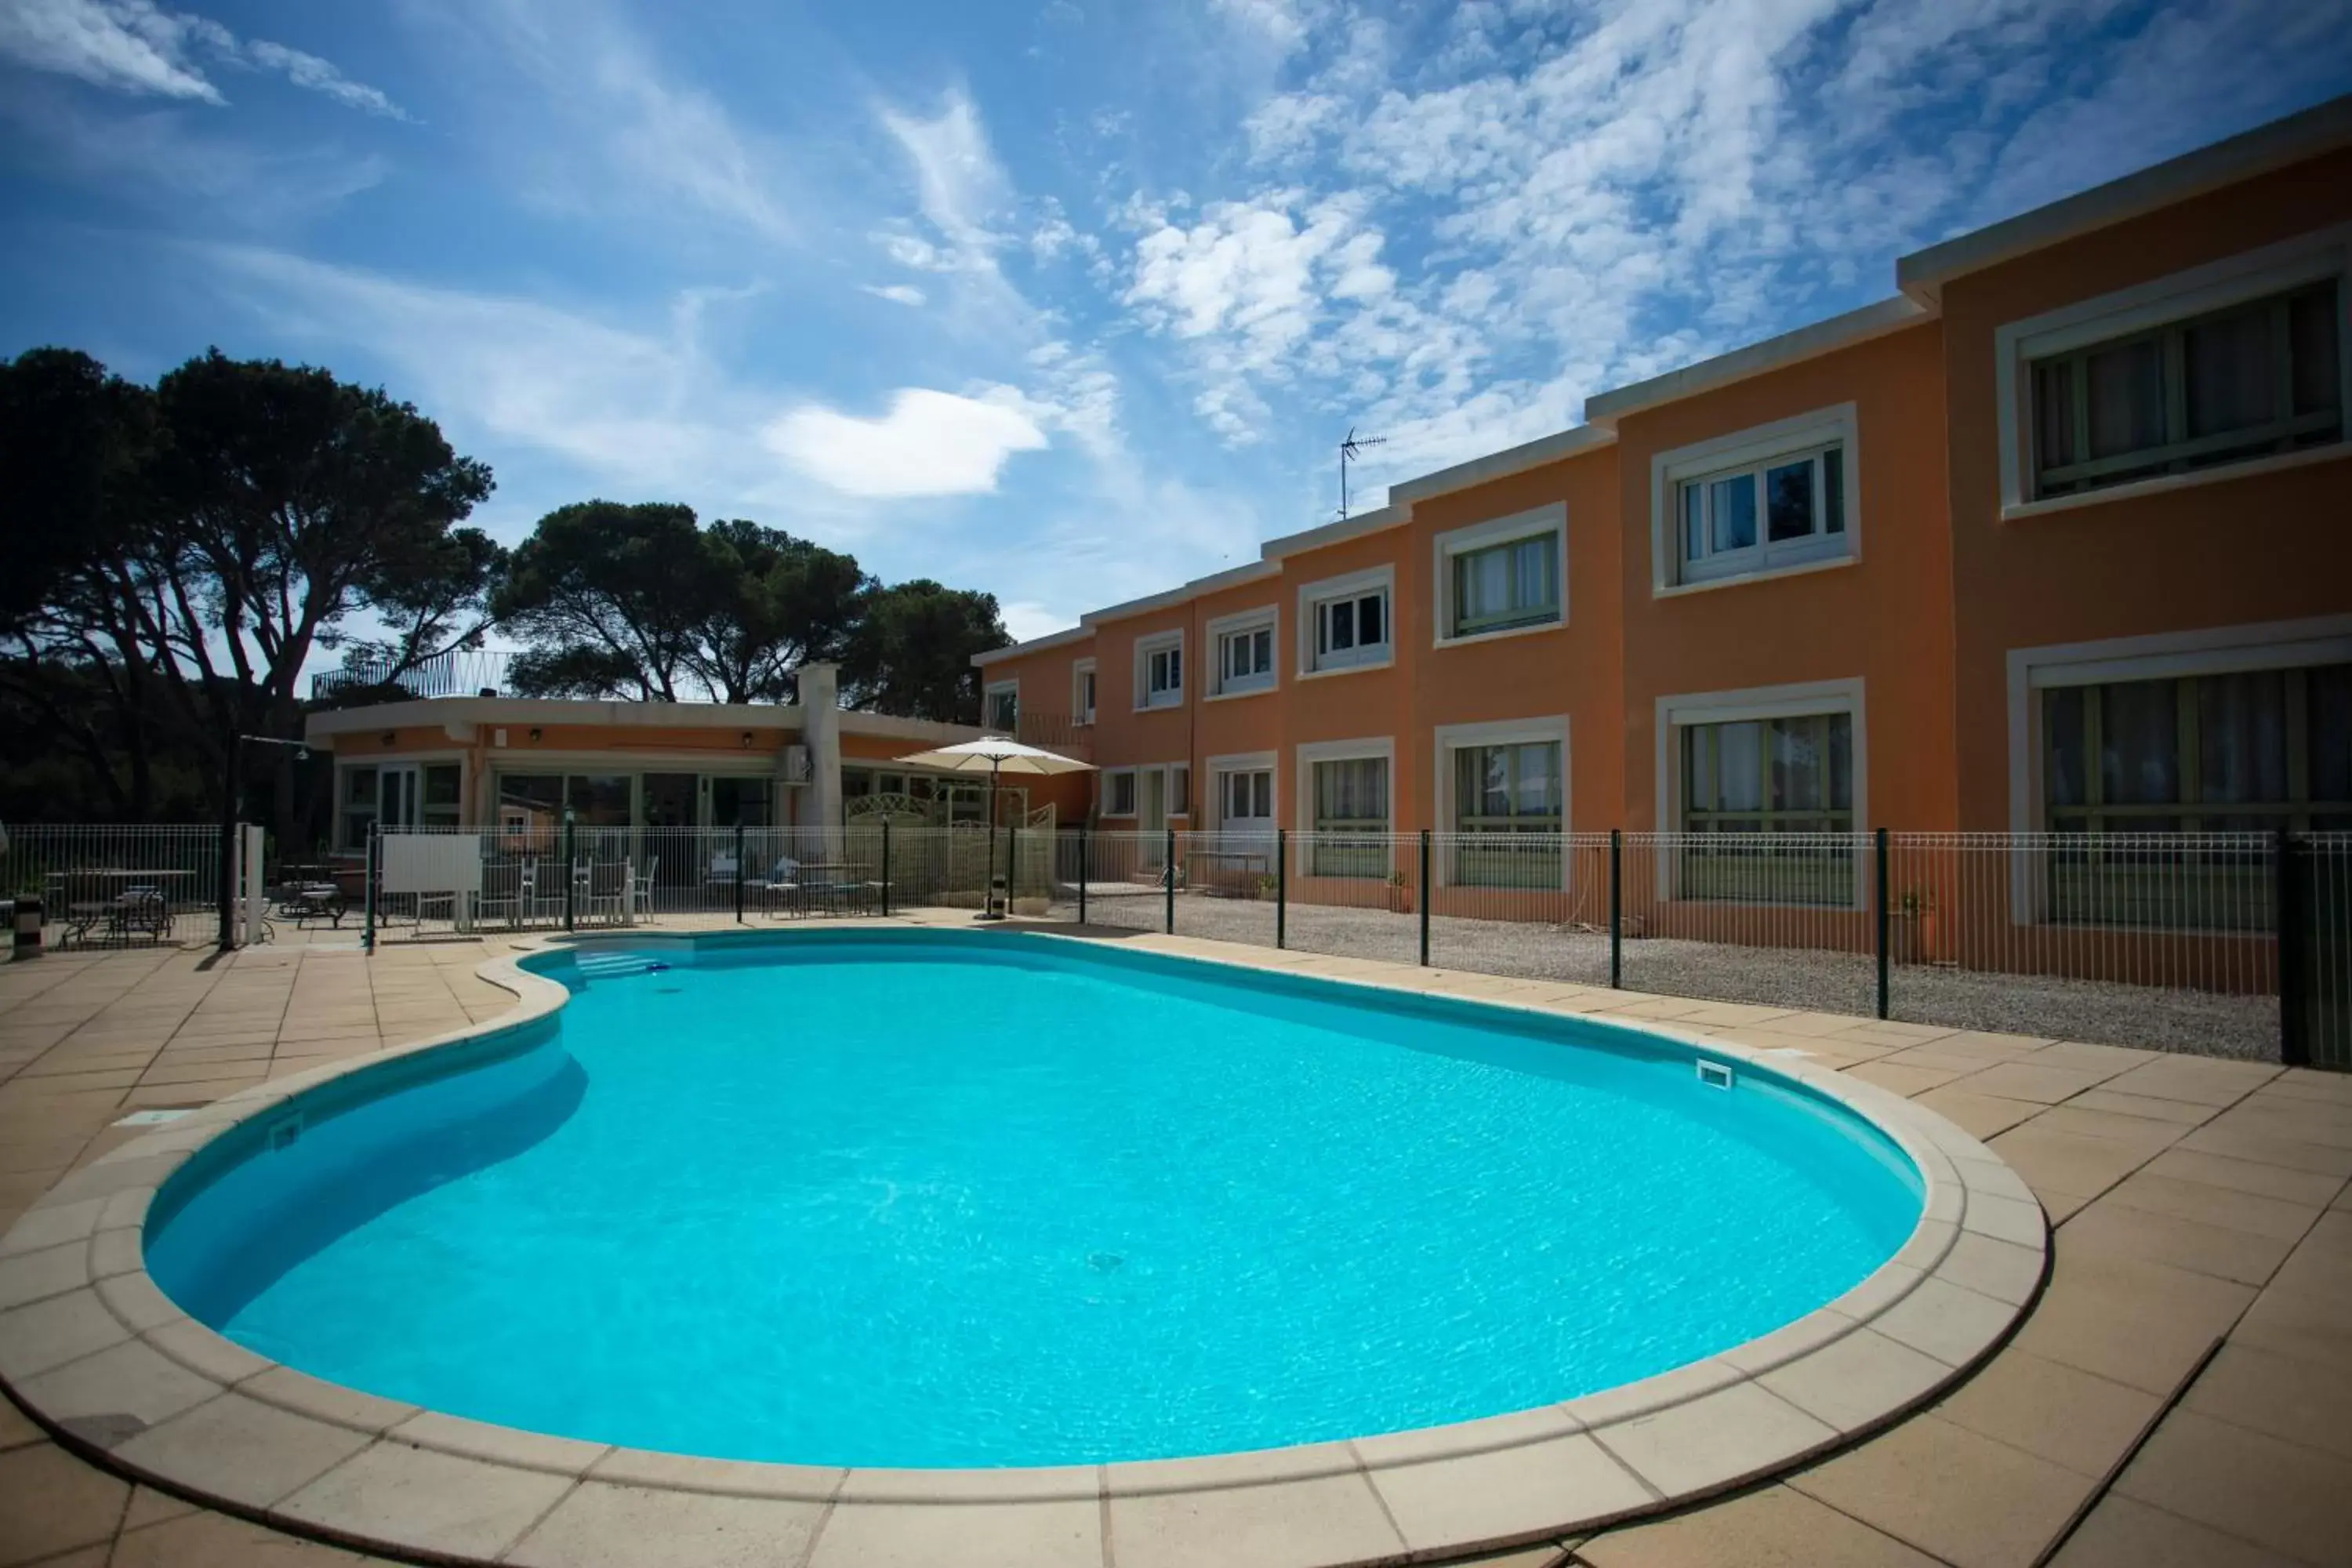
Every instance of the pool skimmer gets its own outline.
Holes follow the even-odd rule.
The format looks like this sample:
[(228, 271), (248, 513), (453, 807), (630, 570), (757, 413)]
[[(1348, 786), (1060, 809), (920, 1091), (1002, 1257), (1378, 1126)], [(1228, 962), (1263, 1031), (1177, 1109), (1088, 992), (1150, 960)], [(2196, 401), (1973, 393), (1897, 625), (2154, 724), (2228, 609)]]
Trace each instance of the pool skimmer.
[(1696, 1063), (1696, 1075), (1701, 1083), (1717, 1089), (1728, 1089), (1734, 1086), (1734, 1072), (1728, 1064), (1700, 1058)]

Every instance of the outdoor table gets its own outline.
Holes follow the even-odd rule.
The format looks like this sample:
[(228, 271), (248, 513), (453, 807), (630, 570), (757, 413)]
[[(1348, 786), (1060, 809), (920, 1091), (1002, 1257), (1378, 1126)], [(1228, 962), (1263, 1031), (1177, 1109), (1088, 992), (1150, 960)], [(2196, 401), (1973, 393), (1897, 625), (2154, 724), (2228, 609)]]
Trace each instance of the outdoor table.
[[(154, 887), (162, 902), (162, 920), (150, 927), (150, 934), (159, 941), (170, 926), (172, 899), (163, 885), (190, 879), (194, 874), (187, 870), (76, 867), (60, 874), (66, 890), (68, 938), (87, 941), (89, 927), (101, 917), (109, 921), (108, 937), (128, 937), (132, 927), (123, 917), (130, 912), (129, 895), (133, 888)], [(101, 900), (75, 900), (77, 888), (113, 884), (116, 889)]]

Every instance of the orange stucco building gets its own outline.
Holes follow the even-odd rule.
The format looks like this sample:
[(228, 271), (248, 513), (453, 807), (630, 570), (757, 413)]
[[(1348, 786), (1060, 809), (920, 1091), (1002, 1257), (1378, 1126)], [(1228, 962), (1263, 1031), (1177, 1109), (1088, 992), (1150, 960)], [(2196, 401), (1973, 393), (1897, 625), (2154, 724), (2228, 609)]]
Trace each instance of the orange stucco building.
[(1863, 830), (2076, 831), (2352, 828), (2352, 100), (2347, 98), (1900, 260), (1890, 299), (1587, 403), (1585, 426), (1393, 487), (1382, 510), (1265, 543), (1259, 562), (1085, 616), (1080, 626), (981, 657), (990, 724), (1084, 751), (1099, 768), (1084, 816), (1109, 828)]

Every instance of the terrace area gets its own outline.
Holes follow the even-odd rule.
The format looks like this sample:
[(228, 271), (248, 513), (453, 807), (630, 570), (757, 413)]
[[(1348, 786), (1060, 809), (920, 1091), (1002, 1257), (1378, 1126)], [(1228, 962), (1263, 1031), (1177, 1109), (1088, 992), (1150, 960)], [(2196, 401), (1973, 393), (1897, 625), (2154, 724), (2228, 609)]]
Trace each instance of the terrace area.
[[(2275, 1066), (1782, 1006), (1679, 998), (1538, 976), (1507, 977), (1110, 927), (1063, 925), (1076, 935), (1343, 980), (1634, 1020), (1804, 1058), (1918, 1100), (1989, 1142), (2030, 1185), (2052, 1225), (2053, 1268), (2016, 1336), (1955, 1390), (1829, 1458), (1664, 1518), (1483, 1559), (1517, 1568), (1738, 1563), (1891, 1564), (2318, 1563), (2340, 1560), (2352, 1512), (2352, 1079)], [(119, 1123), (137, 1110), (200, 1105), (257, 1084), (499, 1016), (514, 999), (474, 971), (518, 940), (499, 932), (357, 950), (345, 931), (221, 955), (173, 946), (59, 953), (0, 968), (0, 1223), (132, 1134)], [(455, 1556), (530, 1563), (778, 1561), (822, 1567), (870, 1561), (855, 1540), (824, 1529), (761, 1536), (762, 1505), (742, 1498), (688, 1519), (663, 1495), (600, 1474), (590, 1451), (530, 1499), (425, 1488), (386, 1492), (382, 1504), (443, 1529)], [(323, 1563), (367, 1559), (128, 1482), (0, 1405), (0, 1564)], [(1101, 1521), (1049, 1560), (1025, 1541), (961, 1527), (935, 1562), (1150, 1563), (1156, 1544), (1106, 1509)], [(1316, 1520), (1269, 1514), (1232, 1521), (1227, 1563), (1316, 1563)], [(0, 1259), (0, 1310), (42, 1300), (55, 1256), (34, 1237)], [(341, 1443), (314, 1453), (247, 1455), (239, 1464), (278, 1467), (286, 1496), (323, 1482), (355, 1451)], [(71, 1377), (77, 1350), (12, 1338), (0, 1347), (10, 1379)], [(1803, 1416), (1836, 1423), (1840, 1389), (1789, 1392)], [(665, 918), (671, 930), (733, 922), (711, 913)], [(1900, 1378), (1905, 1348), (1887, 1342), (1885, 1378)], [(916, 910), (893, 921), (962, 921), (961, 911)], [(1708, 1434), (1675, 1438), (1703, 1466)], [(399, 1447), (373, 1431), (352, 1443)]]

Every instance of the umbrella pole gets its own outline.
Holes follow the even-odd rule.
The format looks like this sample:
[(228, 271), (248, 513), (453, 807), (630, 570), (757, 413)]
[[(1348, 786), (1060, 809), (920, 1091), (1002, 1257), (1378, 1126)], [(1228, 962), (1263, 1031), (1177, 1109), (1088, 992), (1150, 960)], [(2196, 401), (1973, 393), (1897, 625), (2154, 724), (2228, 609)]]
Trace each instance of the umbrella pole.
[(993, 847), (996, 825), (998, 776), (1002, 763), (992, 759), (988, 803), (988, 823), (987, 853), (983, 869), (983, 909), (976, 918), (982, 921), (1000, 920), (1004, 917), (996, 910), (993, 893)]

